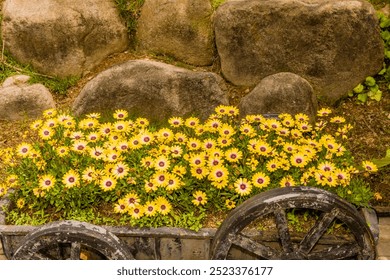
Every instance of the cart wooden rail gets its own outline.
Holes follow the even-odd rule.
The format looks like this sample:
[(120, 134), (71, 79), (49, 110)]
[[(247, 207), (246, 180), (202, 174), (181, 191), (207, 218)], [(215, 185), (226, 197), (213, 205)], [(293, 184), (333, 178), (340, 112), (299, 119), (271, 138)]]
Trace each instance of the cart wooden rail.
[[(230, 212), (218, 229), (202, 229), (197, 232), (179, 228), (140, 228), (101, 226), (75, 221), (58, 221), (41, 226), (26, 226), (0, 225), (0, 235), (4, 252), (8, 259), (175, 259), (376, 259), (376, 244), (379, 235), (378, 224), (375, 211), (368, 209), (359, 211), (352, 205), (334, 194), (319, 188), (309, 187), (287, 187), (267, 191), (249, 199)], [(313, 211), (318, 216), (307, 231), (295, 233), (291, 230), (287, 213), (293, 209)], [(336, 221), (344, 229), (342, 234), (329, 234)], [(267, 218), (267, 229), (258, 223)], [(0, 212), (0, 223), (5, 213)], [(6, 198), (0, 204), (7, 204)]]

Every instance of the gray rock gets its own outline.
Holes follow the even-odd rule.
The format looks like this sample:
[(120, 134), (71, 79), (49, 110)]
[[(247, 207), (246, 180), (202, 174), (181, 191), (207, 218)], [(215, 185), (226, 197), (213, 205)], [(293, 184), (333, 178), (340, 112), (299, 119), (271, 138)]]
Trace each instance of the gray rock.
[(86, 84), (72, 106), (72, 110), (76, 115), (80, 115), (93, 112), (103, 112), (116, 109), (125, 109), (132, 113), (152, 119), (165, 119), (171, 116), (182, 116), (194, 113), (202, 118), (207, 118), (213, 111), (215, 107), (221, 104), (228, 105), (228, 99), (226, 95), (221, 89), (219, 85), (222, 79), (218, 75), (208, 72), (195, 72), (163, 63), (145, 60), (133, 60), (115, 66), (102, 72)]
[(314, 89), (316, 94), (326, 102), (333, 103), (368, 76), (376, 74), (381, 69), (384, 55), (383, 44), (379, 31), (378, 21), (375, 10), (368, 2), (361, 0), (306, 0), (302, 1), (280, 0), (267, 0), (263, 1), (251, 0), (236, 0), (226, 2), (217, 9), (215, 17), (215, 33), (217, 50), (220, 56), (222, 72), (225, 78), (236, 85), (254, 86), (264, 77), (281, 72), (290, 72), (298, 74), (310, 82)]
[[(0, 120), (21, 120), (27, 118), (39, 118), (45, 110), (56, 107), (55, 101), (47, 88), (41, 84), (36, 84), (30, 85), (25, 83), (19, 82), (10, 83), (10, 77), (7, 82), (6, 80), (0, 88)], [(18, 81), (17, 77), (13, 81)]]
[(3, 12), (2, 38), (6, 48), (19, 62), (30, 64), (39, 72), (49, 75), (63, 77), (81, 75), (95, 66), (112, 53), (124, 51), (128, 45), (128, 36), (126, 27), (120, 18), (113, 0), (69, 0), (65, 1), (53, 0), (4, 0)]
[(26, 75), (14, 75), (9, 77), (3, 82), (2, 87), (6, 87), (14, 85), (26, 84), (31, 77)]
[(137, 27), (137, 41), (141, 50), (169, 55), (189, 64), (203, 66), (212, 64), (214, 56), (214, 41), (211, 17), (212, 13), (212, 8), (209, 0), (146, 0), (142, 8)]
[(308, 115), (313, 122), (317, 111), (317, 101), (311, 85), (306, 80), (295, 74), (285, 72), (271, 75), (261, 80), (259, 84), (247, 95), (241, 99), (239, 106), (240, 112), (242, 116), (253, 114), (273, 114), (288, 113), (294, 115), (298, 113), (304, 113)]

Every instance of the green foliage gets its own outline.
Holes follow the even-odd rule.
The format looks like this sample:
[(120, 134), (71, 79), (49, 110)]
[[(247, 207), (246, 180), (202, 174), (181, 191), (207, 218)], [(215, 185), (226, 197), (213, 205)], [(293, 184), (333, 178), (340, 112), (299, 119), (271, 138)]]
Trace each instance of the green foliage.
[(137, 26), (137, 21), (140, 15), (141, 8), (146, 0), (115, 0), (117, 7), (122, 18), (125, 20), (129, 35), (131, 36), (135, 35)]
[[(171, 117), (165, 126), (150, 125), (146, 118), (130, 119), (126, 110), (117, 110), (109, 120), (92, 113), (81, 119), (53, 110), (44, 111), (43, 118), (33, 122), (24, 142), (14, 148), (0, 149), (0, 158), (7, 174), (0, 186), (0, 197), (10, 191), (10, 198), (14, 206), (7, 215), (9, 223), (28, 223), (37, 224), (60, 219), (73, 219), (95, 223), (124, 224), (141, 227), (175, 226), (198, 230), (202, 227), (207, 214), (228, 211), (254, 195), (275, 188), (301, 185), (314, 186), (334, 192), (358, 206), (366, 206), (373, 195), (360, 178), (353, 158), (343, 145), (351, 128), (342, 117), (330, 116), (331, 109), (323, 109), (318, 112), (319, 121), (314, 125), (309, 124), (309, 117), (303, 114), (291, 115), (282, 113), (278, 119), (268, 119), (260, 115), (251, 115), (239, 120), (239, 111), (234, 106), (221, 106), (216, 107), (214, 114), (204, 122), (195, 117)], [(378, 170), (372, 163), (364, 160), (362, 172), (369, 173)], [(293, 225), (295, 215), (289, 215), (289, 219)]]
[(379, 168), (386, 167), (384, 166), (390, 165), (390, 149), (387, 149), (385, 157), (384, 157), (380, 159), (374, 159), (372, 160), (375, 165)]
[(387, 87), (388, 90), (390, 90), (390, 19), (382, 13), (378, 13), (379, 23), (381, 30), (381, 36), (383, 40), (385, 49), (385, 56), (382, 70), (374, 77), (368, 76), (363, 83), (357, 85), (349, 95), (350, 96), (357, 96), (357, 100), (361, 103), (365, 103), (369, 100), (381, 101), (383, 93), (381, 89)]
[(227, 1), (225, 0), (211, 0), (211, 2), (213, 9), (217, 9), (219, 6), (225, 2)]

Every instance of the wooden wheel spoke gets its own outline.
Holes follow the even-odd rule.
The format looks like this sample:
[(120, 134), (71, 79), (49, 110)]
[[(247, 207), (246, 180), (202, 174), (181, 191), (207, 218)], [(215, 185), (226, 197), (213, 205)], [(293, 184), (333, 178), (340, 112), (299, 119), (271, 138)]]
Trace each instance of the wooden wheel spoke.
[(78, 242), (73, 242), (71, 245), (70, 255), (70, 259), (73, 260), (79, 260), (80, 258), (81, 248), (81, 244)]
[(339, 212), (339, 208), (334, 208), (329, 212), (323, 214), (321, 219), (316, 222), (316, 223), (310, 230), (301, 242), (298, 250), (299, 252), (305, 254), (303, 255), (308, 255), (312, 249), (317, 243), (320, 239), (324, 233), (329, 227), (333, 220), (335, 219)]
[(308, 256), (309, 259), (346, 259), (358, 256), (360, 252), (360, 250), (359, 246), (355, 243), (351, 243), (349, 244), (345, 244), (327, 247), (327, 248), (322, 250), (310, 253)]
[(274, 212), (276, 224), (280, 241), (284, 252), (287, 253), (291, 253), (293, 250), (293, 248), (288, 227), (288, 223), (285, 210), (283, 209), (278, 209)]
[(232, 241), (230, 242), (235, 245), (252, 253), (261, 258), (270, 259), (277, 259), (280, 257), (280, 253), (276, 250), (268, 246), (259, 243), (255, 241), (254, 241), (248, 237), (241, 234), (237, 234), (237, 235), (230, 234), (228, 238)]

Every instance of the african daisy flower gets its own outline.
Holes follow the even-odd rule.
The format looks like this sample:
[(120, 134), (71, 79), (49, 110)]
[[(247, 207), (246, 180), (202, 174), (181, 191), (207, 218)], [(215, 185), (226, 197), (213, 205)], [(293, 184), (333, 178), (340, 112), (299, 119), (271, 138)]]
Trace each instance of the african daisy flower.
[(40, 187), (44, 190), (48, 190), (54, 187), (54, 186), (56, 182), (56, 178), (55, 180), (54, 176), (48, 174), (40, 177), (39, 182), (39, 187)]
[(79, 185), (80, 178), (79, 177), (78, 173), (74, 170), (70, 169), (66, 174), (65, 173), (62, 179), (62, 182), (65, 186), (67, 188), (71, 188)]
[(201, 205), (205, 205), (207, 202), (207, 198), (206, 193), (205, 193), (201, 191), (197, 191), (193, 193), (194, 200), (193, 198), (192, 203), (197, 206)]
[(239, 178), (234, 184), (234, 189), (240, 196), (244, 196), (249, 195), (252, 189), (252, 186), (250, 182), (245, 178)]

